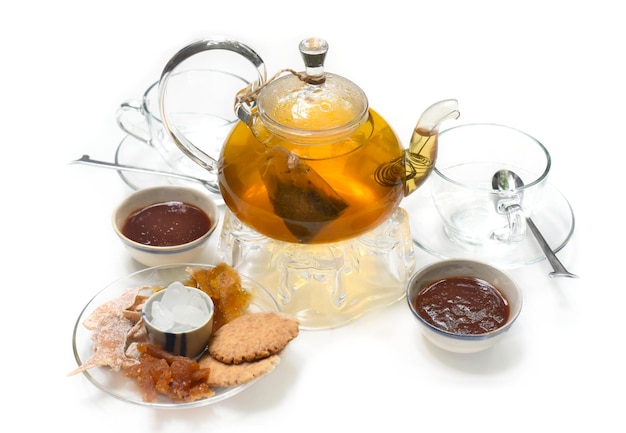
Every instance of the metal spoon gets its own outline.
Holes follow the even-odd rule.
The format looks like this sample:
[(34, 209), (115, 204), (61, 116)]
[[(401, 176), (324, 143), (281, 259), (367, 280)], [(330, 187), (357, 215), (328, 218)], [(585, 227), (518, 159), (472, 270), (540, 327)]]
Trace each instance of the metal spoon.
[[(578, 278), (578, 276), (567, 271), (548, 244), (543, 236), (530, 217), (526, 217), (526, 222), (528, 226), (537, 240), (546, 257), (552, 266), (554, 271), (548, 274), (551, 277), (563, 277)], [(493, 176), (492, 181), (492, 187), (497, 190), (506, 191), (514, 190), (524, 186), (522, 180), (515, 172), (505, 169), (497, 171)]]
[(140, 167), (126, 165), (91, 159), (88, 155), (83, 155), (82, 157), (76, 160), (70, 161), (70, 164), (81, 164), (118, 170), (135, 172), (165, 176), (200, 183), (210, 191), (216, 194), (220, 194), (219, 187), (213, 182), (203, 179), (183, 174), (163, 171)]

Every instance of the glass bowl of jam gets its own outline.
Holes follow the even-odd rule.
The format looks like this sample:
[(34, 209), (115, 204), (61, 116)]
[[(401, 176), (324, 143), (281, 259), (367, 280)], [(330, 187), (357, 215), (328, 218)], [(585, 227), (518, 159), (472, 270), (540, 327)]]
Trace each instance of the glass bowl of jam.
[(410, 309), (420, 326), (426, 339), (435, 345), (445, 350), (458, 353), (474, 353), (490, 348), (510, 329), (521, 312), (522, 304), (522, 294), (520, 288), (510, 277), (500, 270), (488, 264), (471, 260), (451, 259), (434, 263), (421, 269), (410, 279), (407, 289), (407, 301)]
[(217, 205), (210, 196), (195, 188), (171, 185), (173, 186), (159, 186), (137, 190), (122, 201), (115, 209), (112, 216), (113, 229), (133, 258), (144, 265), (151, 266), (191, 262), (195, 262), (203, 252), (209, 238), (217, 226), (219, 219), (219, 211)]

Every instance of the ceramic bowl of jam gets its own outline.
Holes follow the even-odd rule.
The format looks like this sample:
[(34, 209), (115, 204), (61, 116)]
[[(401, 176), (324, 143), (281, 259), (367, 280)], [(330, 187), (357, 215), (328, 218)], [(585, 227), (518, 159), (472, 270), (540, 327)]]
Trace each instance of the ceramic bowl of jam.
[(112, 224), (115, 232), (133, 258), (145, 266), (194, 262), (203, 252), (208, 240), (217, 226), (219, 219), (219, 211), (217, 205), (208, 195), (197, 189), (181, 186), (159, 186), (137, 190), (118, 205), (112, 214)]
[(490, 348), (508, 332), (520, 314), (522, 306), (522, 293), (517, 284), (506, 274), (493, 266), (472, 260), (451, 259), (434, 263), (421, 269), (410, 279), (407, 289), (407, 302), (426, 339), (435, 345), (445, 350), (458, 353), (474, 353)]

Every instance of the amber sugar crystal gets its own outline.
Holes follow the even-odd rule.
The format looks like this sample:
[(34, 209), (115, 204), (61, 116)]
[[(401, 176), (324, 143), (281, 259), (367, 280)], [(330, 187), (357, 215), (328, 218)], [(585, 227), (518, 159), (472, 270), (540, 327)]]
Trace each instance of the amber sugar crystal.
[(142, 399), (147, 402), (155, 402), (159, 394), (165, 395), (175, 402), (191, 402), (214, 395), (214, 391), (208, 386), (207, 381), (209, 374), (209, 369), (202, 369), (197, 362), (186, 357), (171, 354), (157, 345), (149, 343), (140, 343), (137, 347), (140, 354), (139, 364), (124, 369), (125, 376), (136, 379), (139, 383)]
[(241, 283), (241, 279), (237, 271), (230, 266), (224, 263), (220, 263), (215, 268), (209, 268), (187, 269), (190, 276), (189, 282), (186, 285), (192, 285), (208, 294), (212, 299), (215, 306), (213, 326), (213, 333), (215, 333), (220, 327), (234, 319), (244, 314), (249, 307), (252, 296), (249, 292), (243, 289)]

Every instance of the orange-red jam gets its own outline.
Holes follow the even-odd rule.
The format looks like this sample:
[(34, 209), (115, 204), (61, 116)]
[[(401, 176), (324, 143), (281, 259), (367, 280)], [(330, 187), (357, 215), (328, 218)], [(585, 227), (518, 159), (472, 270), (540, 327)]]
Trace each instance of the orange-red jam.
[(413, 303), (416, 312), (427, 322), (438, 328), (451, 333), (460, 334), (482, 334), (501, 328), (507, 321), (510, 314), (510, 307), (508, 301), (497, 288), (486, 281), (471, 277), (454, 277), (438, 280), (430, 283), (420, 290)]
[(168, 246), (179, 245), (191, 242), (202, 236), (210, 229), (212, 222), (206, 212), (193, 205), (178, 201), (170, 201), (166, 202), (153, 204), (137, 210), (129, 215), (122, 226), (122, 233), (131, 240), (145, 245), (160, 246)]

